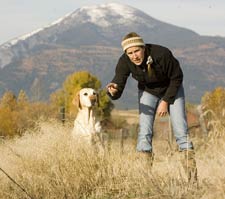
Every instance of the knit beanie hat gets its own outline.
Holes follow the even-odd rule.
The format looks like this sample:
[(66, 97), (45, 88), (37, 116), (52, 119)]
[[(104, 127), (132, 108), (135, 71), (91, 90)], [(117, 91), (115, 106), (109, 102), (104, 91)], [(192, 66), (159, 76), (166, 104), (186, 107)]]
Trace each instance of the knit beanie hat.
[(145, 46), (143, 39), (136, 33), (134, 32), (130, 32), (132, 33), (127, 34), (123, 39), (121, 43), (124, 53), (128, 48), (136, 46)]

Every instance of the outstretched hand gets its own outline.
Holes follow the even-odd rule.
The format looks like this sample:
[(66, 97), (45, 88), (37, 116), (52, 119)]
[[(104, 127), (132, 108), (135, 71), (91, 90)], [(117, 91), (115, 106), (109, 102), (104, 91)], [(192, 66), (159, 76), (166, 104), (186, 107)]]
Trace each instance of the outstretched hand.
[(118, 85), (115, 83), (109, 83), (106, 87), (106, 88), (111, 95), (114, 96), (118, 91)]

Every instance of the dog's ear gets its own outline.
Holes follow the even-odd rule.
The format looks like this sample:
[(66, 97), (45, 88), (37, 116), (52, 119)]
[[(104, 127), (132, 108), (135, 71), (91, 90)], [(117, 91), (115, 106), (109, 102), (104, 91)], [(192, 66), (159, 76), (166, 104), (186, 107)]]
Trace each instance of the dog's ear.
[(82, 108), (81, 105), (80, 100), (80, 96), (79, 91), (74, 98), (73, 97), (72, 103), (77, 107), (80, 109)]
[(97, 98), (97, 105), (99, 108), (100, 104), (99, 97), (99, 93), (96, 94)]

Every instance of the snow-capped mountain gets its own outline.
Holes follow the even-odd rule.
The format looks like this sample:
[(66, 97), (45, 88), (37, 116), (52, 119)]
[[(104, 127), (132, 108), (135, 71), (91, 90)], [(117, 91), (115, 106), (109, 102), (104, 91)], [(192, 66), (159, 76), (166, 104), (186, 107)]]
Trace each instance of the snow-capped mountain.
[(154, 27), (156, 20), (152, 19), (149, 21), (150, 17), (146, 15), (146, 21), (143, 17), (143, 13), (134, 8), (125, 5), (114, 3), (108, 3), (110, 4), (105, 4), (97, 6), (96, 4), (95, 6), (83, 7), (72, 13), (70, 13), (54, 22), (44, 28), (40, 28), (22, 36), (11, 40), (5, 44), (1, 47), (6, 48), (16, 44), (21, 41), (27, 39), (32, 36), (42, 31), (57, 25), (61, 26), (65, 24), (64, 29), (60, 30), (63, 32), (75, 26), (87, 23), (91, 23), (99, 27), (104, 28), (109, 28), (115, 25), (123, 25), (121, 26), (132, 25), (133, 23), (142, 24), (148, 27)]
[[(167, 44), (168, 43), (173, 43), (175, 35), (185, 33), (187, 39), (197, 36), (197, 34), (191, 31), (167, 24), (154, 19), (141, 11), (129, 6), (115, 3), (106, 4), (79, 8), (74, 12), (67, 15), (47, 26), (7, 42), (0, 46), (0, 69), (11, 63), (12, 60), (17, 58), (29, 56), (33, 53), (32, 49), (42, 45), (48, 46), (51, 45), (68, 45), (72, 47), (76, 47), (82, 45), (100, 45), (115, 46), (119, 47), (122, 36), (131, 30), (135, 30), (143, 34), (144, 38)], [(174, 43), (179, 43), (179, 36)]]
[[(46, 26), (27, 34), (9, 41), (0, 46), (0, 94), (9, 89), (17, 92), (21, 89), (27, 90), (28, 95), (33, 84), (38, 79), (43, 83), (46, 89), (45, 96), (59, 87), (67, 75), (78, 70), (87, 70), (95, 74), (104, 84), (111, 79), (117, 59), (121, 53), (120, 43), (123, 36), (129, 32), (134, 31), (140, 34), (146, 42), (161, 44), (171, 48), (181, 61), (184, 71), (187, 75), (185, 81), (187, 86), (188, 94), (196, 96), (194, 101), (198, 100), (205, 90), (221, 83), (225, 85), (225, 81), (222, 77), (225, 72), (224, 66), (225, 44), (225, 39), (217, 37), (205, 37), (185, 28), (175, 26), (155, 19), (140, 10), (126, 5), (115, 3), (111, 3), (80, 8), (69, 14)], [(199, 81), (199, 85), (202, 89), (199, 93), (198, 86), (192, 81), (195, 79)], [(217, 69), (213, 70), (215, 64)], [(129, 86), (127, 91), (129, 95)]]

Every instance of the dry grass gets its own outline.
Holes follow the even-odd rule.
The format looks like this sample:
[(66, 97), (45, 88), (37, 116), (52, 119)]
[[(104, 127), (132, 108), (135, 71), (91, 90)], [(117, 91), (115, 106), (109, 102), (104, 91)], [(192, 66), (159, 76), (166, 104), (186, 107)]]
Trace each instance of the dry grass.
[(186, 181), (179, 160), (179, 152), (170, 153), (161, 146), (167, 144), (156, 140), (154, 143), (155, 147), (155, 161), (152, 170), (146, 167), (146, 166), (135, 151), (135, 146), (133, 141), (126, 141), (123, 154), (121, 152), (118, 141), (111, 142), (111, 150), (104, 153), (106, 154), (98, 153), (92, 147), (71, 139), (70, 135), (71, 127), (62, 125), (54, 121), (48, 122), (40, 122), (35, 130), (29, 132), (22, 137), (4, 141), (0, 146), (0, 198), (9, 199), (27, 198), (42, 199), (62, 198), (69, 199), (115, 199), (119, 198), (124, 199), (145, 199), (149, 198), (160, 199), (183, 199), (188, 198), (217, 199), (224, 198), (225, 192), (225, 176), (224, 172), (225, 158), (224, 154), (225, 148), (225, 140), (223, 136), (216, 142), (217, 138), (208, 140), (193, 140), (196, 144), (196, 156), (199, 174), (199, 187), (190, 186)]

